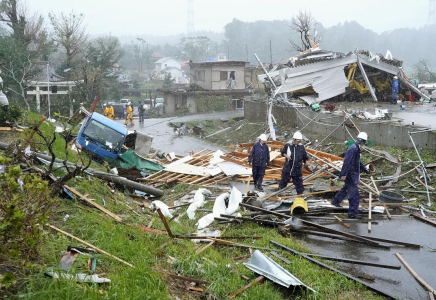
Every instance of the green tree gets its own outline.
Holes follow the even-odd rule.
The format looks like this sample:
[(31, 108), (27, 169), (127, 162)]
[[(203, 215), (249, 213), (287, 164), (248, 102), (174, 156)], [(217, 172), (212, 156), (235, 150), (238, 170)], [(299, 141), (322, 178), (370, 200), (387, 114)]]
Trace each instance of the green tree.
[(0, 21), (4, 22), (9, 30), (8, 34), (0, 37), (0, 66), (4, 80), (5, 90), (10, 92), (8, 95), (10, 101), (15, 102), (20, 106), (22, 101), (29, 111), (30, 106), (26, 98), (26, 81), (32, 78), (40, 72), (39, 61), (46, 60), (52, 50), (52, 44), (49, 40), (47, 32), (44, 26), (44, 21), (43, 17), (37, 14), (30, 14), (26, 6), (24, 1), (14, 0), (1, 0), (0, 5)]
[(97, 95), (100, 99), (110, 98), (113, 85), (114, 86), (119, 86), (116, 80), (119, 74), (119, 70), (116, 66), (117, 62), (123, 54), (118, 38), (110, 36), (100, 37), (90, 41), (85, 47), (83, 61), (79, 63), (73, 72), (73, 74), (77, 89), (73, 90), (75, 98), (89, 105)]
[[(68, 15), (62, 13), (58, 16), (53, 14), (49, 14), (50, 21), (53, 28), (53, 32), (52, 37), (53, 41), (57, 47), (60, 57), (63, 63), (59, 69), (57, 70), (60, 77), (65, 77), (68, 82), (71, 78), (72, 70), (75, 69), (81, 59), (83, 60), (83, 55), (82, 50), (86, 44), (88, 38), (83, 23), (83, 15), (72, 12)], [(70, 116), (74, 114), (73, 107), (73, 98), (71, 93), (68, 93), (68, 103)]]
[(164, 78), (163, 87), (168, 88), (172, 86), (173, 84), (172, 76), (170, 72), (168, 72), (165, 76)]
[(436, 73), (431, 67), (428, 60), (426, 59), (421, 59), (420, 61), (416, 63), (413, 67), (414, 71), (414, 77), (420, 81), (418, 82), (435, 82), (436, 80)]

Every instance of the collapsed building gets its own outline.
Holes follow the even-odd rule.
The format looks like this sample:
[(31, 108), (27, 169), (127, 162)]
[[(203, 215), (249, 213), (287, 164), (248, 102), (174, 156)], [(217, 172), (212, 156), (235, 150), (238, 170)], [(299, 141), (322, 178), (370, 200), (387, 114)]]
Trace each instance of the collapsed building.
[(364, 99), (371, 98), (375, 101), (389, 101), (391, 96), (391, 88), (394, 75), (398, 77), (404, 85), (400, 91), (400, 100), (412, 100), (423, 98), (430, 101), (429, 96), (421, 92), (405, 74), (402, 68), (403, 62), (392, 57), (388, 50), (386, 55), (374, 54), (368, 51), (358, 50), (346, 54), (338, 52), (322, 50), (318, 48), (312, 48), (290, 59), (284, 68), (267, 74), (259, 75), (259, 79), (269, 88), (274, 89), (274, 95), (289, 93), (293, 99), (300, 99), (309, 105), (327, 100), (338, 101), (359, 101)]

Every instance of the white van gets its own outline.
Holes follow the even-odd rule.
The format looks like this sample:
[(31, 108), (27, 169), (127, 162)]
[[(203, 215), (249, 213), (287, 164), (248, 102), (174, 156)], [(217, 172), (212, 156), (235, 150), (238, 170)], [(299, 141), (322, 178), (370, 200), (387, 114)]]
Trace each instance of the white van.
[(156, 108), (160, 107), (164, 105), (164, 98), (156, 98), (155, 103), (155, 108)]

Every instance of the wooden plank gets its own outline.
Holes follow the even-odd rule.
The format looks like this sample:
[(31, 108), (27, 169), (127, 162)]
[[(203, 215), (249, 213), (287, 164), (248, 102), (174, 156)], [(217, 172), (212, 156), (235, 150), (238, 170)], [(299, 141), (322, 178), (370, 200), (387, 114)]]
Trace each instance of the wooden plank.
[(49, 227), (74, 239), (97, 251), (102, 253), (115, 259), (133, 268), (135, 268), (133, 265), (111, 254), (81, 239), (76, 237), (71, 234), (64, 231), (52, 225), (48, 224), (47, 224)]
[(385, 208), (388, 219), (392, 219), (392, 218), (389, 211), (388, 210), (387, 205), (383, 204), (383, 205)]
[(373, 176), (370, 176), (371, 180), (376, 191), (379, 193), (378, 187), (377, 186), (373, 178)]
[(348, 228), (350, 228), (350, 227), (347, 223), (343, 222), (344, 221), (335, 215), (332, 216), (337, 220), (343, 225)]
[(102, 206), (89, 199), (77, 191), (73, 188), (66, 185), (64, 185), (64, 188), (68, 189), (71, 192), (89, 204), (90, 204), (102, 211), (116, 220), (116, 221), (121, 222), (122, 220), (123, 219), (108, 210)]
[(194, 287), (191, 286), (187, 289), (195, 291), (202, 292), (204, 291), (202, 288)]
[(244, 292), (248, 289), (257, 285), (259, 285), (263, 283), (265, 279), (265, 277), (263, 276), (259, 276), (254, 280), (244, 287), (239, 289), (227, 297), (229, 299), (233, 299)]
[(155, 158), (157, 155), (159, 151), (160, 150), (156, 150), (150, 158), (151, 159), (155, 159)]
[(424, 186), (425, 187), (426, 187), (431, 190), (435, 190), (436, 189), (430, 186), (425, 184), (425, 183), (420, 180), (418, 176), (415, 176), (415, 177), (418, 181), (418, 182)]
[(428, 291), (434, 294), (436, 294), (436, 290), (434, 289), (426, 282), (421, 278), (419, 276), (413, 269), (402, 257), (399, 253), (395, 253), (395, 254), (399, 260), (403, 263), (406, 268), (419, 283)]
[(421, 215), (417, 213), (413, 213), (410, 215), (422, 221), (431, 225), (436, 226), (436, 221), (432, 220), (428, 218), (426, 218)]
[(22, 129), (17, 128), (5, 127), (0, 127), (0, 131), (14, 131), (21, 132), (24, 130)]

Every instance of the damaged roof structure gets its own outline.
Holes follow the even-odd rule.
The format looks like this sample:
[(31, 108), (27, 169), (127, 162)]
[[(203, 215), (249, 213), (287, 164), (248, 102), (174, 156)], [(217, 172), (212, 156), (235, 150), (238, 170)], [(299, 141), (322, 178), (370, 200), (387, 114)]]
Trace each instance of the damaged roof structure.
[[(355, 95), (354, 99), (370, 95), (374, 101), (383, 100), (390, 92), (393, 76), (397, 76), (411, 91), (430, 101), (428, 96), (423, 94), (406, 76), (402, 68), (402, 61), (393, 58), (389, 51), (385, 56), (362, 50), (357, 50), (346, 54), (338, 52), (322, 50), (318, 48), (313, 48), (306, 52), (291, 58), (286, 67), (269, 74), (277, 88), (274, 94), (291, 93), (303, 100), (309, 105), (338, 97), (342, 100), (346, 100), (348, 95)], [(265, 75), (259, 75), (259, 81), (265, 81)]]

